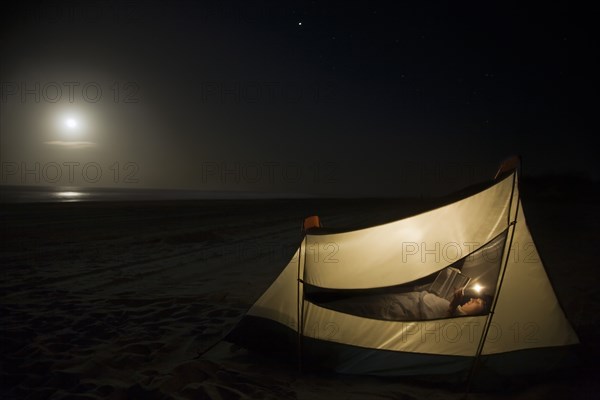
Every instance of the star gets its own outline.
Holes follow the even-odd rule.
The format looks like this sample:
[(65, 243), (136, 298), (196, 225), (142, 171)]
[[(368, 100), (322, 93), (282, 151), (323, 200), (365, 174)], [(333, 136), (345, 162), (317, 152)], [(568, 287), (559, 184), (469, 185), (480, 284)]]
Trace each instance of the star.
[(298, 26), (301, 26), (302, 24), (301, 20), (299, 23), (298, 21)]

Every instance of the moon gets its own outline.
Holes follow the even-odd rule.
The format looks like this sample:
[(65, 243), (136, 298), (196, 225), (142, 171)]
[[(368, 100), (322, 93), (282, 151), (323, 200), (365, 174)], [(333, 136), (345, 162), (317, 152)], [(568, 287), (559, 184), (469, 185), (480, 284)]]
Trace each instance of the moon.
[(57, 119), (58, 124), (57, 127), (58, 129), (57, 134), (61, 137), (70, 140), (74, 140), (79, 138), (85, 135), (86, 127), (86, 121), (79, 116), (72, 112), (70, 113), (64, 114)]
[(76, 120), (73, 118), (68, 118), (65, 120), (65, 124), (69, 129), (73, 129), (77, 128), (78, 124)]

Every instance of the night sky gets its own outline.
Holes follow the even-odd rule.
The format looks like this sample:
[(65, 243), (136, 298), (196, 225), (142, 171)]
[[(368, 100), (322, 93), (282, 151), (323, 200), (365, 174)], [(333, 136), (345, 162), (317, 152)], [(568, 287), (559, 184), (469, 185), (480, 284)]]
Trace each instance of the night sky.
[(563, 172), (599, 177), (592, 147), (584, 139), (588, 133), (571, 115), (569, 53), (574, 39), (568, 33), (567, 8), (549, 3), (543, 8), (479, 2), (352, 2), (214, 1), (128, 2), (93, 1), (87, 2), (49, 2), (14, 5), (3, 12), (0, 71), (2, 83), (1, 136), (2, 184), (33, 184), (237, 190), (351, 196), (441, 194), (492, 177), (501, 161), (514, 153), (523, 156), (523, 172), (533, 175)]

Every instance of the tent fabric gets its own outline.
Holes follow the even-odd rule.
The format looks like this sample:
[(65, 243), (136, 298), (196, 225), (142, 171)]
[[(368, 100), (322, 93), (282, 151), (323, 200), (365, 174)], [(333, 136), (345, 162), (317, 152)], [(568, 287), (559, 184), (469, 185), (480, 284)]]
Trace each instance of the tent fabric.
[[(577, 344), (578, 338), (560, 307), (528, 228), (519, 195), (517, 170), (486, 189), (442, 207), (391, 223), (353, 231), (328, 234), (312, 234), (308, 230), (297, 251), (278, 277), (249, 310), (245, 319), (253, 321), (250, 325), (241, 323), (231, 336), (233, 341), (248, 342), (251, 337), (269, 337), (269, 328), (260, 334), (252, 330), (274, 325), (287, 333), (280, 336), (302, 352), (309, 350), (302, 343), (313, 343), (312, 348), (345, 349), (332, 359), (339, 361), (334, 369), (343, 372), (405, 375), (424, 371), (446, 373), (465, 367), (465, 360), (519, 360), (514, 354), (530, 354)], [(483, 315), (454, 317), (429, 320), (389, 320), (361, 315), (348, 310), (330, 309), (304, 293), (321, 290), (331, 293), (376, 290), (421, 283), (443, 269), (458, 262), (463, 273), (475, 278), (493, 298), (491, 312)], [(394, 359), (392, 364), (381, 361)], [(485, 256), (485, 250), (494, 250)]]
[(484, 316), (474, 316), (422, 321), (395, 321), (375, 320), (329, 310), (310, 303), (306, 303), (304, 314), (304, 328), (302, 332), (304, 336), (327, 341), (347, 344), (367, 348), (435, 354), (470, 356), (475, 355), (486, 317)]
[(325, 235), (307, 235), (304, 281), (312, 285), (327, 288), (368, 288), (390, 286), (408, 282), (440, 270), (486, 243), (506, 228), (513, 184), (511, 177), (507, 177), (497, 184), (480, 193), (462, 200), (434, 210), (395, 222), (355, 231)]
[(530, 232), (527, 226), (522, 207), (519, 207), (517, 222), (515, 226), (515, 233), (507, 260), (505, 274), (497, 301), (488, 340), (486, 340), (483, 354), (491, 354), (530, 348), (568, 345), (578, 343), (578, 337), (568, 321), (553, 290)]

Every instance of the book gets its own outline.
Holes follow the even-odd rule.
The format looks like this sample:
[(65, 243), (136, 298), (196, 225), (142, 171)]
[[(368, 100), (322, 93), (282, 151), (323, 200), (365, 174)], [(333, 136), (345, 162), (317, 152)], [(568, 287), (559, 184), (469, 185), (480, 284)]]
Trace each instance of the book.
[(467, 286), (471, 278), (461, 273), (459, 269), (452, 267), (447, 267), (439, 272), (436, 278), (428, 290), (440, 297), (447, 299), (449, 301), (453, 301), (454, 293), (457, 289), (461, 289)]

